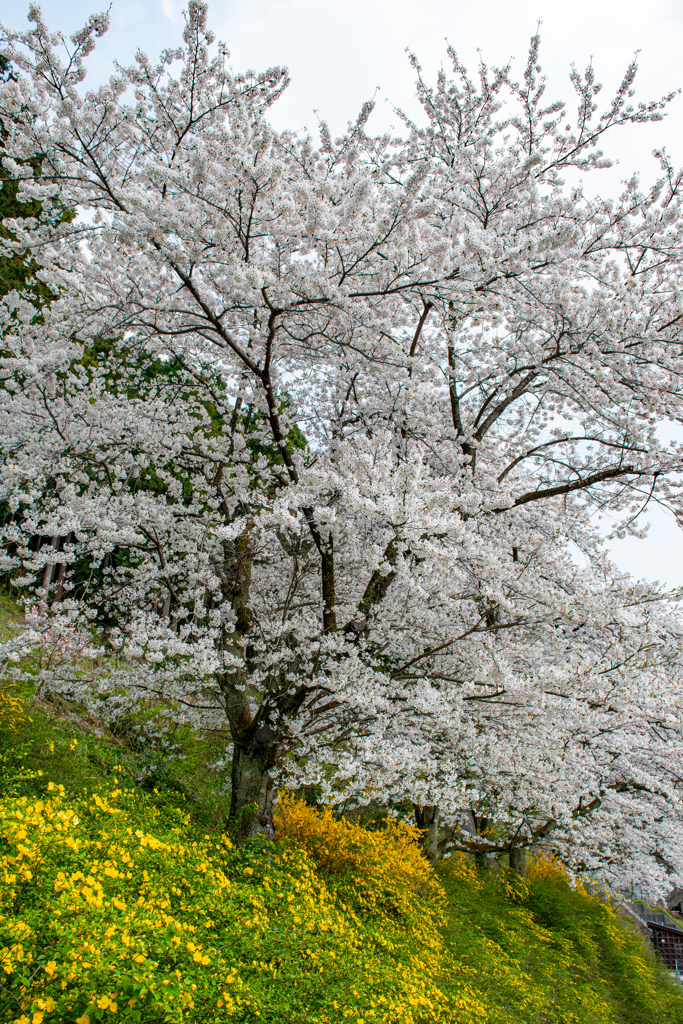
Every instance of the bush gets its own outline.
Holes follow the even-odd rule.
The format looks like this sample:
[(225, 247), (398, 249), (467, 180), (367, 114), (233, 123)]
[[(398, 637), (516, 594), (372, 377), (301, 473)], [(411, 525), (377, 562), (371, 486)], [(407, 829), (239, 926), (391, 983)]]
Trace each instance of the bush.
[[(275, 822), (278, 838), (287, 840), (308, 853), (320, 872), (329, 878), (333, 877), (335, 890), (365, 913), (382, 913), (402, 917), (412, 928), (420, 929), (422, 920), (430, 922), (430, 934), (425, 934), (425, 942), (433, 941), (433, 913), (442, 919), (444, 912), (444, 893), (431, 867), (419, 850), (419, 832), (413, 826), (389, 818), (382, 820), (379, 830), (370, 830), (335, 815), (330, 807), (316, 808), (285, 794), (276, 807)], [(430, 908), (430, 913), (424, 916), (425, 905)]]

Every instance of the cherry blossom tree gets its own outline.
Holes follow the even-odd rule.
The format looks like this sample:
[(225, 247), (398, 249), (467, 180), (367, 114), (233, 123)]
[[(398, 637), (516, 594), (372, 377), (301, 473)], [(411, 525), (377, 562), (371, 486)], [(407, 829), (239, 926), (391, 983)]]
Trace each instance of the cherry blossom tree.
[[(523, 81), (482, 64), (475, 82), (451, 50), (452, 73), (429, 88), (415, 59), (423, 118), (397, 138), (369, 134), (370, 103), (339, 140), (322, 124), (319, 139), (271, 129), (266, 114), (288, 83), (283, 69), (236, 76), (206, 27), (206, 7), (190, 0), (182, 45), (153, 63), (143, 54), (95, 91), (84, 90), (85, 61), (108, 22), (98, 15), (70, 40), (51, 34), (34, 6), (26, 33), (4, 32), (14, 77), (0, 86), (0, 117), (7, 130), (3, 165), (38, 216), (5, 220), (4, 252), (30, 255), (53, 299), (37, 316), (29, 296), (16, 289), (3, 298), (0, 425), (3, 570), (45, 602), (52, 636), (89, 634), (105, 665), (93, 678), (68, 657), (43, 675), (42, 684), (110, 705), (152, 698), (201, 730), (228, 726), (232, 747), (231, 828), (237, 839), (272, 830), (272, 804), (280, 778), (316, 778), (332, 791), (381, 789), (415, 801), (423, 821), (464, 808), (476, 766), (510, 840), (521, 814), (527, 840), (547, 820), (571, 829), (577, 786), (552, 805), (553, 777), (567, 778), (584, 740), (579, 729), (555, 730), (553, 710), (571, 706), (573, 721), (594, 704), (591, 738), (613, 711), (602, 669), (624, 689), (623, 721), (638, 704), (638, 685), (655, 687), (648, 729), (665, 715), (677, 669), (669, 638), (677, 632), (647, 610), (661, 599), (653, 589), (609, 586), (594, 516), (611, 516), (620, 531), (639, 532), (639, 513), (653, 500), (680, 511), (681, 446), (665, 435), (681, 417), (681, 179), (662, 150), (656, 184), (644, 192), (633, 178), (615, 200), (586, 198), (580, 181), (606, 165), (602, 140), (621, 125), (659, 120), (667, 103), (633, 104), (633, 64), (612, 101), (600, 109), (593, 70), (571, 74), (579, 105), (575, 119), (546, 96), (534, 37)], [(592, 739), (593, 773), (584, 790), (618, 792)], [(494, 738), (515, 730), (521, 741), (492, 756)], [(515, 710), (495, 718), (495, 701), (510, 692)], [(40, 639), (33, 625), (7, 654)], [(493, 800), (501, 775), (517, 780)], [(539, 778), (533, 813), (528, 808), (532, 776)]]
[(310, 785), (324, 776), (324, 765), (335, 764), (324, 794), (327, 800), (365, 802), (381, 795), (399, 805), (408, 795), (416, 804), (416, 818), (425, 831), (425, 852), (433, 859), (450, 849), (472, 854), (484, 866), (488, 855), (507, 855), (512, 867), (523, 871), (526, 850), (540, 847), (561, 852), (564, 861), (582, 872), (599, 870), (617, 884), (638, 865), (639, 885), (661, 894), (681, 871), (680, 648), (680, 625), (653, 588), (628, 581), (614, 566), (604, 563), (602, 586), (596, 571), (584, 572), (554, 549), (553, 582), (565, 591), (550, 604), (527, 616), (523, 629), (468, 638), (431, 671), (431, 679), (461, 684), (449, 703), (442, 689), (438, 702), (428, 693), (415, 692), (413, 721), (387, 717), (380, 745), (374, 730), (360, 731), (345, 748), (313, 754), (293, 775)]

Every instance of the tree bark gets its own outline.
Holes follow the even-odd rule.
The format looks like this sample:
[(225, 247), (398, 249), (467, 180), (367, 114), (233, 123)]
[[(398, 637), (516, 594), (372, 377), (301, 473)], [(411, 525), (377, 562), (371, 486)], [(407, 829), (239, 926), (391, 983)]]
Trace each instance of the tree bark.
[[(52, 581), (55, 567), (55, 563), (48, 563), (45, 567), (42, 586), (45, 591), (48, 591)], [(51, 546), (58, 549), (60, 540), (59, 536), (54, 536), (51, 541)]]
[[(483, 817), (477, 817), (473, 814), (473, 819), (475, 827), (475, 835), (479, 837), (486, 836), (489, 823), (487, 818)], [(486, 870), (488, 866), (487, 854), (483, 849), (475, 849), (474, 858), (477, 868), (481, 870)]]
[(413, 804), (415, 819), (417, 827), (422, 833), (421, 850), (430, 863), (434, 863), (439, 858), (438, 835), (440, 815), (439, 807), (435, 805), (429, 805), (421, 806)]
[[(56, 600), (61, 602), (64, 598), (65, 594), (65, 590), (64, 583), (66, 571), (66, 562), (60, 562), (57, 567), (57, 571), (55, 579), (56, 587)], [(63, 551), (66, 545), (71, 543), (72, 536), (72, 532), (69, 532), (62, 542), (59, 544), (59, 548)]]
[(335, 632), (337, 628), (335, 606), (336, 602), (335, 587), (335, 572), (333, 539), (330, 534), (325, 546), (321, 551), (322, 594), (323, 608), (323, 629), (325, 633)]
[(277, 759), (277, 734), (268, 724), (260, 724), (243, 738), (235, 741), (233, 749), (231, 802), (228, 821), (229, 832), (234, 842), (238, 844), (260, 835), (270, 840), (274, 839), (273, 810), (276, 789), (269, 773)]
[(526, 849), (522, 847), (516, 847), (509, 850), (509, 868), (521, 876), (524, 876), (526, 872)]

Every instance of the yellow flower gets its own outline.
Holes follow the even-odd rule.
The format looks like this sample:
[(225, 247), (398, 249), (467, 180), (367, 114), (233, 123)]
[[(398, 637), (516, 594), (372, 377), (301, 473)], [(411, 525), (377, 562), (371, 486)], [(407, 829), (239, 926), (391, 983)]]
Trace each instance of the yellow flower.
[(75, 1024), (90, 1024), (90, 1016), (85, 1012), (82, 1016), (76, 1019)]
[(111, 999), (107, 996), (101, 996), (97, 1001), (97, 1007), (101, 1009), (106, 1009), (113, 1005)]
[(42, 1011), (38, 1011), (33, 1014), (32, 1024), (41, 1024), (44, 1018), (44, 1014)]

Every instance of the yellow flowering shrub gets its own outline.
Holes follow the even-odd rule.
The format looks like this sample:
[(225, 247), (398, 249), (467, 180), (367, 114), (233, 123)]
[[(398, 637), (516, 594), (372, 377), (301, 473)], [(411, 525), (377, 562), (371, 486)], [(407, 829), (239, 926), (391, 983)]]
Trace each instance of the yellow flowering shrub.
[(337, 817), (329, 806), (318, 810), (285, 794), (276, 806), (275, 821), (277, 837), (289, 840), (309, 854), (319, 871), (328, 876), (334, 875), (347, 881), (346, 892), (363, 911), (377, 912), (381, 910), (418, 916), (424, 904), (428, 903), (433, 913), (443, 915), (444, 895), (433, 870), (419, 850), (419, 831), (403, 822), (387, 818), (378, 830), (369, 830), (346, 819)]
[(436, 883), (427, 861), (422, 855), (417, 844), (419, 834), (418, 829), (390, 817), (382, 821), (379, 831), (371, 831), (335, 814), (330, 807), (315, 808), (288, 794), (283, 794), (276, 806), (275, 823), (278, 836), (287, 838), (304, 847), (312, 856), (319, 869), (329, 875), (365, 869), (395, 872), (411, 881), (416, 888)]
[(527, 880), (530, 882), (545, 882), (563, 885), (568, 884), (568, 877), (566, 872), (562, 863), (555, 853), (548, 855), (541, 855), (532, 859), (527, 871)]
[(10, 683), (0, 684), (0, 719), (3, 724), (3, 730), (7, 731), (10, 735), (16, 733), (19, 724), (23, 719), (25, 715), (25, 710), (23, 701), (18, 691), (18, 687)]
[[(337, 890), (315, 868), (307, 852), (290, 844), (236, 850), (224, 836), (194, 836), (188, 818), (179, 812), (160, 813), (147, 799), (114, 783), (113, 789), (70, 796), (50, 782), (42, 798), (18, 796), (0, 801), (0, 1019), (19, 1024), (91, 1024), (95, 1021), (178, 1022), (252, 1021), (372, 1024), (401, 1024), (445, 1020), (447, 1002), (438, 985), (445, 948), (438, 926), (438, 887), (401, 828), (367, 836), (368, 868), (377, 871), (381, 901), (393, 900), (394, 914), (374, 914), (369, 884)], [(379, 855), (384, 851), (397, 874), (402, 850), (406, 854), (403, 886), (391, 883)], [(319, 815), (321, 828), (329, 827), (327, 816)]]
[[(328, 888), (333, 889), (348, 921), (353, 923), (364, 949), (362, 970), (366, 993), (366, 1022), (390, 1020), (431, 1021), (451, 1020), (449, 1003), (439, 985), (445, 971), (451, 967), (442, 932), (445, 904), (443, 891), (431, 867), (419, 851), (417, 830), (404, 823), (387, 818), (379, 830), (371, 831), (334, 814), (330, 808), (316, 809), (285, 794), (278, 803), (275, 818), (277, 836), (306, 852), (327, 879)], [(388, 953), (393, 963), (391, 975), (387, 977), (382, 959), (376, 955), (382, 949)], [(334, 1019), (338, 1004), (332, 1003), (330, 1020)]]

